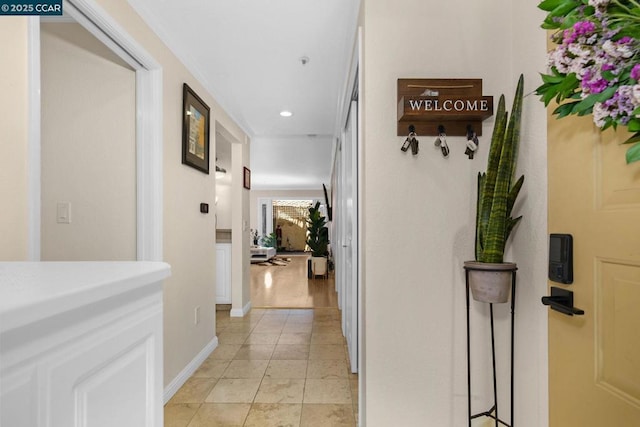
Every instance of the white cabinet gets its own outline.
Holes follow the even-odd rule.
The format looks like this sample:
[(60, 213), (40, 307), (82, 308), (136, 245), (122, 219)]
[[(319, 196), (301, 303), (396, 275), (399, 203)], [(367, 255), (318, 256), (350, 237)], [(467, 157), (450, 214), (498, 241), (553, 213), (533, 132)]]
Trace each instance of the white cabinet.
[(231, 243), (217, 243), (216, 248), (216, 304), (232, 304), (231, 283)]
[(170, 274), (169, 266), (163, 263), (141, 262), (65, 262), (59, 263), (0, 263), (0, 425), (16, 427), (106, 427), (110, 426), (141, 427), (159, 427), (163, 426), (162, 280)]

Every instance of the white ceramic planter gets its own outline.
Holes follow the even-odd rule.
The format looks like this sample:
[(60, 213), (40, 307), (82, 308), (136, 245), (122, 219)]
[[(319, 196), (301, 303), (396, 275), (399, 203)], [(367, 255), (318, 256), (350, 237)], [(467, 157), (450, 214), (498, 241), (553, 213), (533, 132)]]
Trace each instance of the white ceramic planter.
[(311, 264), (312, 278), (315, 278), (315, 276), (327, 276), (327, 258), (323, 257), (311, 257)]
[(494, 303), (504, 303), (508, 301), (510, 296), (513, 272), (518, 269), (516, 263), (485, 263), (474, 261), (465, 261), (464, 268), (469, 272), (469, 285), (471, 289), (474, 300), (483, 302)]

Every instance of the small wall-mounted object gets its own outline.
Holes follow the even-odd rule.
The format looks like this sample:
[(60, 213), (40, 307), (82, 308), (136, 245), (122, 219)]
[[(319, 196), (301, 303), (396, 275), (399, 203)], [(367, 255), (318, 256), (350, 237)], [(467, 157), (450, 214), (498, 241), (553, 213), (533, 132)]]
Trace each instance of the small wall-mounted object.
[(572, 235), (568, 234), (550, 234), (549, 247), (548, 276), (549, 280), (565, 284), (569, 284), (573, 283), (573, 244)]
[(412, 154), (417, 156), (419, 149), (419, 142), (417, 139), (414, 126), (410, 124), (409, 129), (409, 133), (406, 139), (401, 148), (401, 151), (406, 152), (411, 146)]
[(551, 287), (551, 295), (549, 296), (542, 297), (542, 303), (545, 305), (549, 305), (551, 309), (558, 311), (569, 316), (578, 315), (583, 315), (584, 311), (573, 306), (573, 292), (557, 287)]
[(209, 205), (206, 203), (200, 203), (200, 212), (204, 214), (208, 214), (209, 212)]
[(465, 153), (469, 159), (473, 159), (474, 155), (478, 148), (479, 144), (479, 140), (476, 133), (471, 125), (467, 125), (467, 141)]
[(443, 125), (439, 125), (437, 129), (438, 131), (438, 136), (435, 141), (434, 144), (435, 146), (440, 148), (442, 153), (445, 158), (448, 157), (450, 151), (446, 141), (446, 131), (444, 126)]
[(404, 136), (409, 125), (414, 125), (417, 133), (421, 135), (434, 136), (439, 135), (438, 128), (441, 125), (446, 127), (448, 136), (466, 136), (469, 125), (476, 129), (477, 135), (481, 137), (482, 127), (482, 121), (493, 115), (493, 96), (482, 96), (482, 79), (398, 79), (397, 84), (398, 121), (397, 128), (397, 136)]
[(251, 188), (251, 171), (247, 167), (243, 167), (243, 187), (246, 189), (250, 190)]

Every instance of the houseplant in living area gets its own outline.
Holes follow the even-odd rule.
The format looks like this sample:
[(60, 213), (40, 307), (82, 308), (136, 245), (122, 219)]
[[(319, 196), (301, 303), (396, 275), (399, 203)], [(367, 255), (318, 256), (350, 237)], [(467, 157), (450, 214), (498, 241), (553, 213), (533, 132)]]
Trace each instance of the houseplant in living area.
[(320, 202), (316, 202), (314, 206), (309, 207), (309, 215), (307, 219), (307, 225), (308, 235), (306, 243), (311, 250), (312, 256), (310, 262), (309, 275), (310, 279), (314, 275), (324, 275), (327, 271), (327, 260), (329, 239), (326, 218), (320, 213)]
[(263, 247), (276, 248), (276, 245), (277, 237), (275, 232), (274, 232), (270, 234), (262, 237), (261, 240), (261, 246)]
[(500, 303), (508, 301), (513, 274), (517, 267), (515, 263), (503, 261), (505, 246), (511, 232), (522, 217), (512, 218), (511, 212), (524, 181), (524, 175), (515, 181), (515, 173), (520, 135), (520, 128), (523, 98), (523, 76), (521, 75), (518, 82), (510, 118), (506, 111), (504, 95), (500, 96), (489, 153), (486, 173), (478, 173), (478, 186), (476, 218), (475, 261), (468, 261), (463, 264), (468, 273), (469, 283), (474, 299), (485, 302)]

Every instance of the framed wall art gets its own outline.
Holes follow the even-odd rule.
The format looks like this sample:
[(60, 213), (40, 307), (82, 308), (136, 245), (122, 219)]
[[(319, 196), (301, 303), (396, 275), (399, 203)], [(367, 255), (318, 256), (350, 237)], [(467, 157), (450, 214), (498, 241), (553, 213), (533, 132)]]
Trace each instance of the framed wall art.
[(210, 141), (209, 134), (210, 110), (206, 103), (185, 83), (183, 85), (183, 125), (182, 148), (182, 164), (190, 166), (204, 173), (209, 174)]
[(245, 167), (243, 168), (244, 172), (243, 185), (245, 189), (250, 189), (251, 187), (251, 170)]

